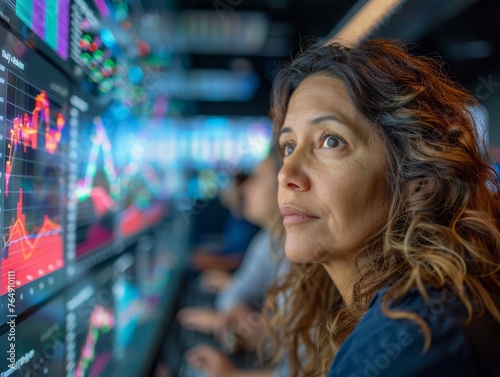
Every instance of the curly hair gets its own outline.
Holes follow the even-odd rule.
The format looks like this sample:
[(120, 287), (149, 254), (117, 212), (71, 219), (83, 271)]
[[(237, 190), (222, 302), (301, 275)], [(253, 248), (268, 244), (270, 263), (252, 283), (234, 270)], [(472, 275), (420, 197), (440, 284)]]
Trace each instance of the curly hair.
[(464, 88), (450, 79), (444, 71), (442, 63), (427, 57), (413, 55), (398, 41), (370, 40), (353, 47), (345, 46), (335, 41), (325, 44), (316, 43), (303, 51), (290, 63), (279, 72), (272, 89), (271, 112), (276, 130), (281, 129), (287, 110), (288, 102), (293, 92), (305, 78), (311, 75), (323, 75), (343, 81), (353, 105), (372, 125), (385, 143), (388, 168), (386, 179), (392, 199), (387, 220), (364, 248), (354, 255), (357, 275), (353, 289), (352, 303), (346, 304), (324, 268), (318, 264), (294, 265), (286, 278), (270, 291), (264, 311), (268, 329), (272, 335), (276, 362), (286, 355), (294, 376), (322, 375), (327, 372), (338, 349), (366, 312), (370, 301), (380, 288), (391, 286), (383, 300), (383, 311), (389, 318), (407, 318), (417, 323), (424, 330), (426, 350), (430, 344), (432, 335), (424, 320), (410, 313), (390, 310), (389, 303), (405, 296), (411, 288), (415, 288), (426, 298), (426, 287), (450, 287), (468, 310), (469, 320), (487, 311), (500, 322), (500, 313), (491, 298), (490, 292), (500, 293), (500, 216), (499, 187), (496, 172), (491, 168), (483, 136), (477, 133), (472, 109), (478, 103)]

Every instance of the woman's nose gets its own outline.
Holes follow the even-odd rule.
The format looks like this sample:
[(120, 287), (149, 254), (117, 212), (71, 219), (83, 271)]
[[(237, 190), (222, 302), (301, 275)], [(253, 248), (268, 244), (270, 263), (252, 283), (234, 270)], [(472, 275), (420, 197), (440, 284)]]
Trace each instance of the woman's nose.
[(306, 162), (304, 157), (300, 156), (299, 151), (295, 150), (291, 155), (286, 158), (278, 174), (279, 186), (287, 190), (300, 191), (306, 191), (310, 189), (310, 180), (306, 172)]

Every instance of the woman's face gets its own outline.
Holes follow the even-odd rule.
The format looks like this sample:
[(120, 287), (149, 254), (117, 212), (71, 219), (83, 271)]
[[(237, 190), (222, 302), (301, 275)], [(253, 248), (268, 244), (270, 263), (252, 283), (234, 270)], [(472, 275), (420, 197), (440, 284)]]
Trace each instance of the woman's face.
[(357, 111), (351, 102), (343, 83), (339, 80), (323, 75), (313, 75), (304, 80), (293, 93), (290, 99), (284, 123), (280, 131), (279, 144), (284, 157), (284, 163), (279, 173), (278, 202), (284, 218), (283, 222), (286, 230), (285, 252), (288, 258), (295, 263), (348, 261), (387, 220), (389, 207), (389, 196), (385, 176), (387, 171), (386, 152), (384, 143), (371, 124)]

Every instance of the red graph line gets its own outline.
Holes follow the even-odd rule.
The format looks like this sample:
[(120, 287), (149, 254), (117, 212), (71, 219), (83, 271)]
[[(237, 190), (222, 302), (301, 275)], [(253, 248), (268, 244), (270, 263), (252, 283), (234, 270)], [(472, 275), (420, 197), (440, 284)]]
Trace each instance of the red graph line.
[(45, 137), (46, 140), (45, 145), (46, 150), (51, 154), (54, 154), (61, 139), (62, 135), (62, 130), (65, 124), (65, 120), (62, 114), (58, 112), (56, 120), (56, 124), (57, 128), (55, 129), (50, 128), (50, 126), (47, 122)]
[(34, 149), (38, 149), (38, 128), (40, 116), (45, 122), (45, 147), (49, 154), (53, 154), (56, 150), (62, 136), (62, 130), (65, 124), (64, 116), (60, 113), (57, 114), (56, 121), (56, 129), (50, 128), (50, 103), (47, 95), (45, 91), (41, 91), (35, 98), (35, 107), (32, 113), (31, 117), (26, 113), (13, 119), (13, 125), (10, 132), (11, 136), (10, 141), (8, 145), (9, 153), (6, 163), (5, 174), (5, 196), (8, 196), (8, 187), (14, 164), (13, 158), (19, 144), (23, 144), (24, 150), (25, 154), (28, 146)]
[(30, 234), (26, 228), (25, 214), (23, 214), (23, 197), (22, 188), (20, 188), (19, 195), (19, 200), (17, 204), (17, 208), (16, 219), (13, 219), (9, 229), (9, 235), (7, 240), (4, 235), (4, 249), (8, 248), (10, 245), (20, 243), (21, 248), (24, 260), (28, 260), (32, 257), (33, 253), (42, 237), (49, 236), (60, 233), (62, 229), (60, 225), (50, 220), (47, 215), (44, 215), (43, 223), (36, 234)]
[(26, 224), (26, 216), (23, 212), (23, 193), (20, 188), (16, 214), (12, 219), (8, 234), (3, 236), (3, 240), (4, 244), (2, 252), (2, 257), (0, 265), (0, 295), (7, 294), (8, 271), (16, 271), (16, 289), (62, 268), (64, 266), (63, 251), (63, 240), (61, 234), (62, 230), (60, 225), (50, 220), (48, 216), (44, 214), (42, 225), (28, 230)]

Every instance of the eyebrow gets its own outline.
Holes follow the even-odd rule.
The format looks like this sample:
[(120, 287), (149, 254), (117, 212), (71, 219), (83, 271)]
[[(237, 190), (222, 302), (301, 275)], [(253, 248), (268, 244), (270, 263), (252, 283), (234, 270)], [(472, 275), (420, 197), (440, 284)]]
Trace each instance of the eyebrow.
[[(333, 115), (324, 115), (309, 120), (307, 123), (311, 126), (315, 126), (320, 124), (326, 121), (333, 121), (344, 125), (346, 124), (337, 117)], [(283, 134), (291, 133), (292, 131), (291, 127), (285, 126), (287, 127), (284, 127), (280, 130), (279, 135), (280, 136)]]

